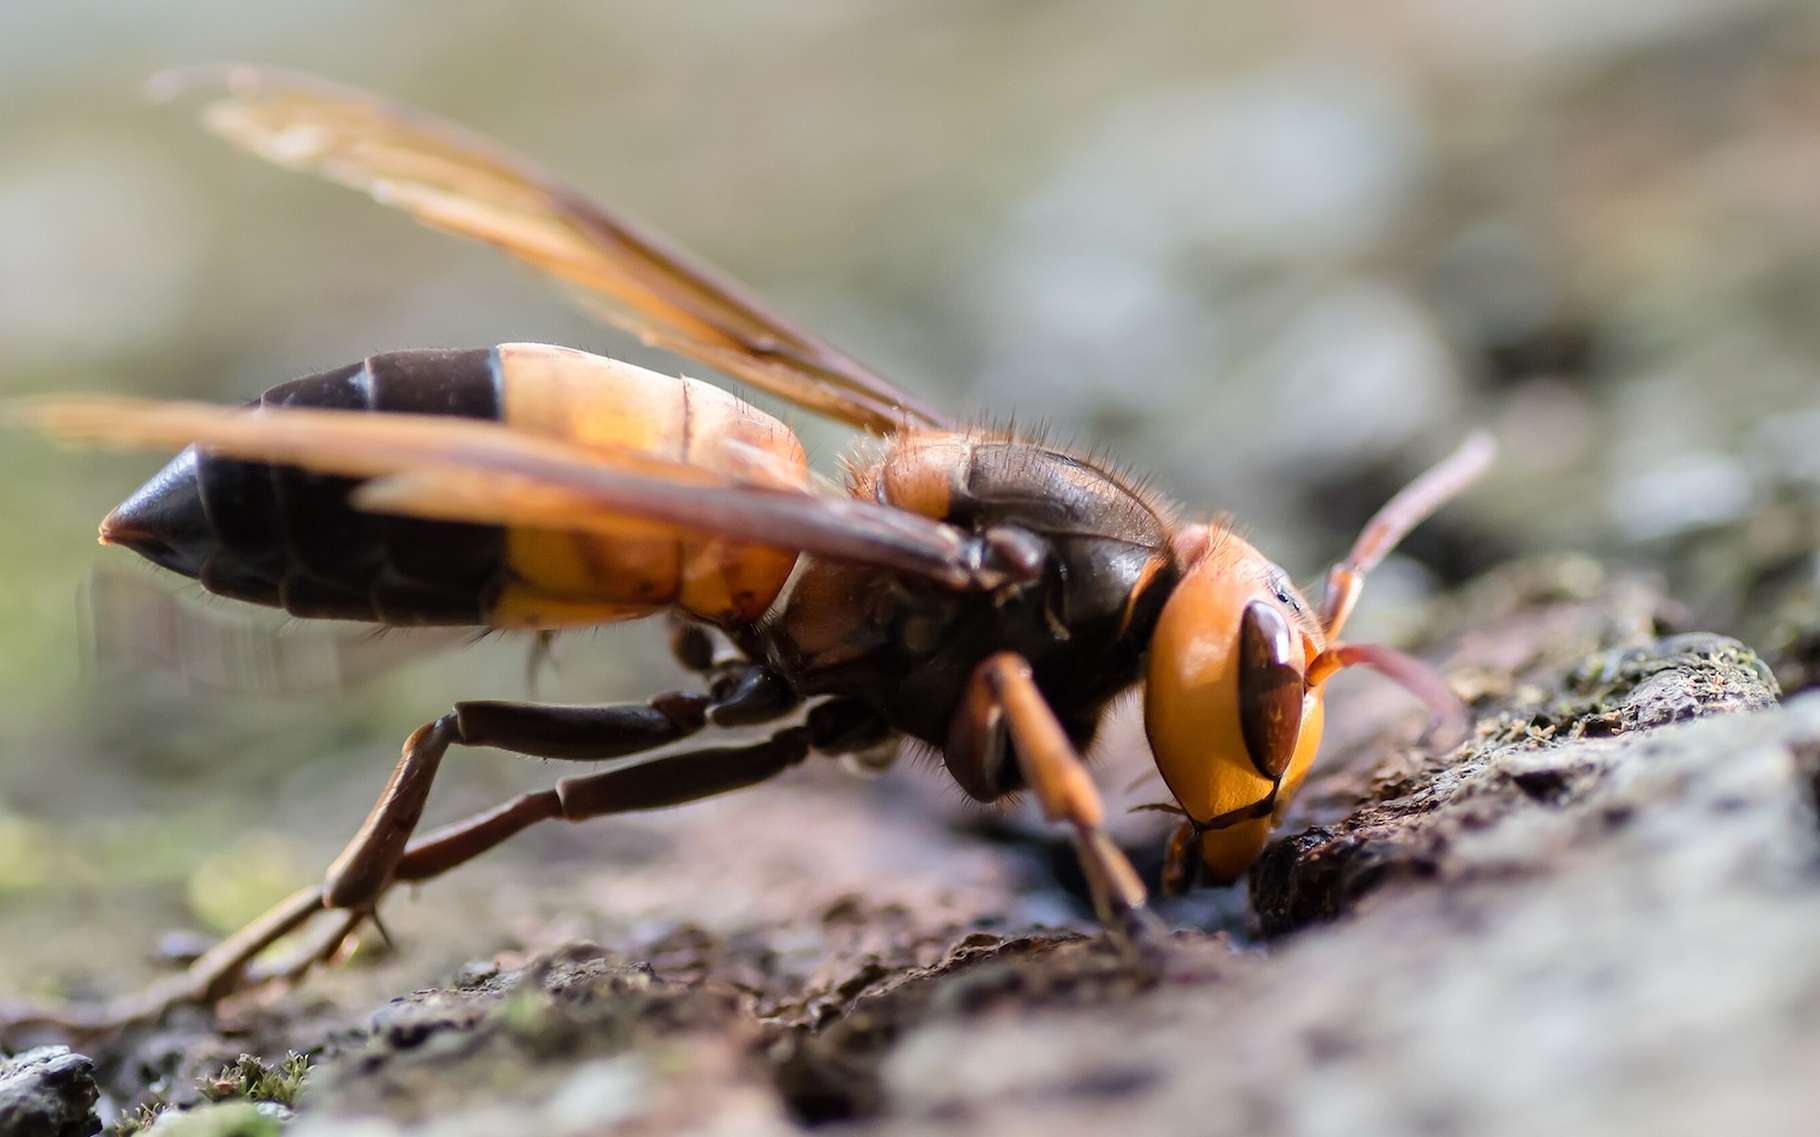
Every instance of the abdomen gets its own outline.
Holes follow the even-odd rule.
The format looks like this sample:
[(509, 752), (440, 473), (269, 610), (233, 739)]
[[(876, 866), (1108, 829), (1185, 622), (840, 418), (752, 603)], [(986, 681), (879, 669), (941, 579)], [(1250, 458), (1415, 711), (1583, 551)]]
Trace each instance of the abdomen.
[[(177, 457), (103, 522), (103, 535), (225, 596), (284, 609), (296, 616), (353, 619), (403, 625), (445, 624), (508, 627), (559, 627), (634, 617), (674, 606), (725, 624), (755, 621), (777, 596), (794, 563), (794, 554), (628, 522), (625, 533), (607, 535), (437, 522), (362, 513), (347, 506), (352, 480), (210, 456), (190, 448)], [(260, 396), (262, 406), (301, 405), (389, 413), (445, 414), (499, 421), (525, 431), (652, 454), (764, 484), (803, 488), (808, 474), (801, 445), (785, 426), (712, 385), (664, 375), (566, 348), (513, 343), (489, 349), (399, 351), (279, 385)]]

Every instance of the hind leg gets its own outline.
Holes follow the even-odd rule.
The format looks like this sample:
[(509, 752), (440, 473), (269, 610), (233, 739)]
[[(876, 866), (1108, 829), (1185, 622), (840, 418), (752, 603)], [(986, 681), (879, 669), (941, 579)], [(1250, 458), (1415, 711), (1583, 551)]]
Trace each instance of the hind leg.
[(408, 739), (390, 780), (357, 833), (328, 869), (324, 904), (333, 908), (368, 909), (386, 886), (420, 818), (438, 768), (450, 744), (492, 747), (531, 757), (592, 762), (630, 756), (688, 737), (706, 725), (739, 726), (776, 719), (796, 706), (796, 697), (784, 680), (767, 667), (743, 663), (716, 677), (711, 694), (680, 691), (657, 696), (645, 703), (587, 707), (548, 706), (510, 702), (464, 702), (448, 715), (422, 726)]
[[(326, 909), (334, 910), (332, 929), (283, 969), (300, 973), (312, 963), (329, 957), (373, 910), (415, 846), (409, 844), (444, 754), (451, 744), (497, 747), (536, 757), (590, 761), (633, 755), (684, 738), (707, 725), (741, 725), (783, 715), (795, 705), (794, 694), (768, 669), (751, 665), (730, 668), (716, 680), (712, 695), (678, 691), (644, 703), (589, 707), (549, 707), (530, 704), (477, 702), (457, 704), (455, 711), (417, 729), (408, 740), (384, 791), (353, 839), (332, 864), (322, 884), (297, 891), (199, 958), (183, 973), (90, 1013), (80, 1009), (0, 1008), (0, 1027), (43, 1024), (74, 1031), (96, 1031), (152, 1018), (176, 1003), (209, 1003), (272, 975), (251, 967), (255, 959)], [(562, 816), (559, 791), (552, 789), (511, 813), (509, 805), (470, 820), (472, 830), (504, 834), (486, 847), (539, 818), (531, 815), (554, 800)], [(637, 772), (720, 751), (710, 750), (674, 755), (600, 776), (627, 775), (618, 785), (636, 788), (650, 775)], [(590, 793), (583, 778), (563, 780), (570, 793)], [(710, 793), (723, 792), (710, 777), (694, 776)], [(412, 877), (422, 880), (424, 859), (419, 857)]]
[[(499, 845), (534, 824), (548, 820), (582, 821), (601, 816), (665, 808), (738, 790), (770, 778), (801, 761), (810, 751), (810, 728), (792, 726), (758, 743), (679, 752), (599, 774), (561, 779), (552, 789), (522, 794), (495, 807), (437, 829), (412, 841), (397, 861), (387, 883), (417, 883), (437, 877)], [(250, 974), (251, 983), (271, 978), (297, 978), (312, 965), (332, 959), (344, 939), (356, 930), (365, 912), (349, 911), (322, 936), (267, 975)]]

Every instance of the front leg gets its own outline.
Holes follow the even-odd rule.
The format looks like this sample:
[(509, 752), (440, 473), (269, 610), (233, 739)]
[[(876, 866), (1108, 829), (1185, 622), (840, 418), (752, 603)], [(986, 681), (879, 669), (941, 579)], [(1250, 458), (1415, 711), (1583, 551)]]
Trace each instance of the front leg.
[(1080, 755), (1035, 682), (1029, 662), (1014, 653), (999, 653), (978, 664), (951, 725), (944, 760), (964, 790), (979, 800), (996, 800), (1016, 785), (1002, 768), (1009, 748), (1024, 782), (1032, 790), (1049, 821), (1069, 824), (1099, 921), (1131, 946), (1148, 953), (1166, 937), (1166, 928), (1148, 908), (1145, 886), (1104, 828), (1104, 805)]

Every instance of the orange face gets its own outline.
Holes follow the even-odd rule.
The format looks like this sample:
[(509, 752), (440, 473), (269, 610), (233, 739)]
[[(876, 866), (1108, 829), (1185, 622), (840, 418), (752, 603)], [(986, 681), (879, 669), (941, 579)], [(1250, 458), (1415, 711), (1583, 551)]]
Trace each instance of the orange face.
[[(1234, 880), (1260, 851), (1277, 812), (1294, 796), (1318, 748), (1322, 725), (1321, 695), (1303, 682), (1308, 663), (1326, 647), (1320, 625), (1285, 573), (1238, 536), (1217, 530), (1195, 550), (1185, 575), (1164, 606), (1150, 647), (1145, 704), (1146, 729), (1159, 771), (1183, 810), (1198, 824), (1221, 819), (1221, 826), (1201, 834), (1201, 853), (1210, 877)], [(1244, 817), (1269, 799), (1274, 787), (1278, 795), (1270, 816)]]

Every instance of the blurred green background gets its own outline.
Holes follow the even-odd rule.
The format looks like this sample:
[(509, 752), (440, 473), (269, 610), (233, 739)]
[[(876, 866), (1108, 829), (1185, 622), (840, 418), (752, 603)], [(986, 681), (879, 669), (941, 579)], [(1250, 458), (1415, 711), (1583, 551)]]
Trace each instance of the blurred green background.
[[(837, 3), (331, 2), (279, 5), (6, 2), (0, 25), (0, 396), (89, 389), (241, 400), (278, 381), (398, 347), (550, 340), (677, 369), (565, 306), (557, 294), (488, 251), (419, 229), (347, 192), (263, 166), (203, 134), (188, 108), (143, 100), (143, 79), (164, 67), (237, 59), (304, 68), (438, 110), (523, 151), (722, 265), (859, 357), (949, 407), (1032, 422), (1121, 456), (1197, 512), (1229, 510), (1300, 579), (1313, 580), (1386, 494), (1475, 425), (1493, 428), (1507, 451), (1491, 480), (1384, 569), (1361, 616), (1388, 633), (1422, 596), (1514, 554), (1574, 548), (1667, 572), (1700, 622), (1751, 637), (1793, 685), (1804, 682), (1816, 615), (1812, 500), (1820, 483), (1820, 224), (1820, 9), (1776, 0), (1288, 3)], [(494, 641), (319, 698), (223, 699), (145, 665), (83, 678), (78, 586), (98, 563), (154, 578), (93, 541), (95, 522), (163, 458), (74, 452), (12, 434), (0, 457), (0, 993), (74, 989), (136, 956), (165, 926), (227, 927), (321, 866), (363, 813), (404, 733), (457, 698), (523, 694), (525, 645)], [(565, 701), (639, 696), (676, 678), (648, 627), (572, 636), (538, 694)], [(502, 758), (463, 756), (431, 809), (447, 817), (551, 776)], [(585, 857), (615, 837), (572, 833), (533, 839), (520, 858)], [(831, 471), (846, 435), (801, 422), (816, 462)]]

